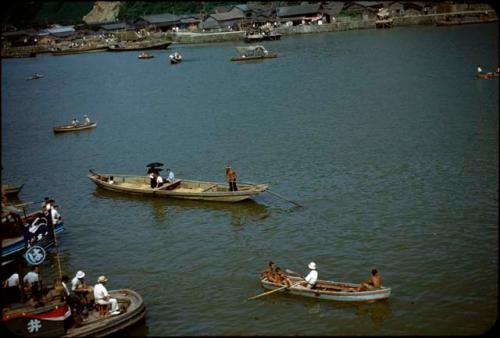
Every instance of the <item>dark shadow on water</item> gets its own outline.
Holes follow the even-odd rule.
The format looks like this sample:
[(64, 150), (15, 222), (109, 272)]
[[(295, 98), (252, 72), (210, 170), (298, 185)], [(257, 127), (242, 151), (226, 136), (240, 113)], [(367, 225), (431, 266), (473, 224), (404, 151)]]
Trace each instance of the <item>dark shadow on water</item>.
[(243, 225), (246, 218), (253, 220), (260, 220), (266, 218), (270, 215), (270, 211), (267, 206), (258, 203), (251, 199), (240, 202), (233, 203), (200, 201), (164, 198), (152, 197), (137, 195), (122, 194), (108, 191), (97, 186), (93, 195), (98, 198), (105, 199), (109, 199), (142, 203), (149, 204), (152, 209), (154, 218), (159, 222), (163, 222), (167, 216), (169, 209), (183, 209), (187, 210), (192, 209), (197, 210), (218, 211), (230, 213), (233, 218), (233, 225)]

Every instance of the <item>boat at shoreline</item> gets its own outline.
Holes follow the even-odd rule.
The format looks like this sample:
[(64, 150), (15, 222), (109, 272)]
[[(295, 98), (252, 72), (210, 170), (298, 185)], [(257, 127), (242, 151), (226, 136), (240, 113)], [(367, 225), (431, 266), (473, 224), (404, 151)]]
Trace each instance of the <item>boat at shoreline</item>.
[(89, 122), (91, 123), (86, 123), (65, 125), (54, 127), (53, 130), (54, 133), (61, 133), (66, 132), (77, 131), (94, 128), (97, 126), (97, 122)]
[[(237, 202), (245, 200), (264, 192), (269, 188), (268, 184), (238, 183), (238, 191), (229, 191), (227, 182), (221, 182), (199, 181), (179, 179), (170, 184), (166, 184), (159, 188), (151, 188), (149, 176), (109, 174), (99, 174), (90, 169), (91, 174), (86, 176), (99, 187), (111, 191), (119, 193), (168, 198), (208, 201), (231, 202)], [(114, 183), (109, 183), (109, 176), (113, 177)]]
[(114, 44), (108, 46), (108, 51), (118, 52), (123, 51), (132, 51), (143, 50), (162, 49), (166, 49), (172, 42), (158, 41), (160, 42), (148, 41), (139, 41), (137, 42), (128, 42), (126, 43), (122, 42)]
[(292, 286), (284, 289), (284, 285), (275, 283), (270, 281), (265, 277), (261, 279), (262, 286), (266, 289), (273, 290), (283, 288), (283, 289), (276, 292), (283, 292), (288, 294), (330, 301), (359, 302), (371, 302), (386, 299), (390, 297), (391, 292), (390, 288), (381, 286), (380, 288), (372, 290), (358, 291), (356, 290), (362, 285), (352, 283), (338, 282), (323, 280), (318, 280), (314, 289), (308, 289), (299, 285), (293, 286), (293, 284), (305, 280), (302, 278), (288, 275), (287, 277), (291, 280)]
[(236, 48), (240, 54), (239, 56), (233, 57), (229, 60), (234, 61), (245, 61), (258, 60), (272, 58), (277, 58), (278, 54), (273, 52), (269, 53), (262, 45), (254, 45), (252, 46), (246, 46), (236, 47)]
[(102, 45), (104, 46), (80, 47), (69, 47), (65, 49), (54, 50), (50, 53), (54, 56), (59, 56), (77, 54), (103, 52), (108, 50), (107, 46)]

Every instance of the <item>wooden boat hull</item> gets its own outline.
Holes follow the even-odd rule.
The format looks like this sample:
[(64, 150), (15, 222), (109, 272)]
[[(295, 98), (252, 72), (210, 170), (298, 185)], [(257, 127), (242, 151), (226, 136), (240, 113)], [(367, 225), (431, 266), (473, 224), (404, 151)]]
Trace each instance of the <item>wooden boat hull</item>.
[(488, 79), (492, 78), (499, 77), (499, 73), (493, 73), (489, 72), (491, 73), (485, 73), (477, 74), (477, 76), (476, 77), (480, 79)]
[[(107, 174), (98, 174), (94, 172), (87, 177), (101, 188), (119, 193), (132, 194), (147, 196), (182, 199), (207, 201), (230, 202), (237, 202), (245, 200), (257, 195), (268, 189), (268, 184), (262, 184), (238, 183), (238, 191), (229, 191), (228, 187), (228, 183), (222, 182), (195, 181), (191, 180), (181, 180), (172, 190), (162, 189), (152, 189), (150, 186), (150, 178), (147, 176), (138, 176)], [(110, 176), (114, 177), (114, 184), (110, 184), (105, 180)]]
[(138, 56), (138, 59), (151, 59), (155, 57), (151, 55), (149, 56)]
[(45, 76), (42, 75), (38, 76), (32, 76), (26, 79), (29, 80), (35, 80), (40, 79), (44, 77)]
[[(2, 260), (12, 259), (22, 254), (26, 251), (27, 247), (26, 248), (25, 240), (23, 236), (20, 236), (12, 238), (2, 238), (2, 248), (1, 254)], [(52, 234), (35, 243), (36, 245), (41, 246), (46, 249), (54, 245)], [(56, 224), (54, 229), (56, 236), (64, 230), (64, 221)]]
[(182, 60), (172, 59), (170, 59), (170, 63), (173, 64), (178, 64), (182, 62)]
[(246, 61), (259, 60), (264, 59), (277, 58), (277, 53), (270, 53), (270, 54), (262, 56), (252, 56), (242, 57), (240, 56), (231, 58), (230, 60), (233, 61)]
[(17, 186), (5, 184), (6, 185), (2, 184), (2, 188), (1, 188), (4, 195), (8, 197), (13, 197), (17, 196), (22, 188), (23, 188), (24, 184)]
[(9, 307), (4, 308), (2, 312), (2, 322), (6, 329), (11, 335), (26, 337), (58, 337), (65, 333), (65, 328), (68, 324), (71, 315), (71, 311), (68, 305), (62, 302), (57, 303), (37, 308), (27, 305), (10, 311)]
[(127, 328), (144, 319), (146, 309), (142, 297), (136, 292), (130, 289), (120, 289), (118, 290), (110, 290), (109, 293), (112, 298), (116, 298), (120, 307), (122, 307), (123, 302), (129, 304), (125, 312), (113, 316), (107, 315), (106, 317), (87, 322), (83, 322), (83, 325), (79, 327), (74, 326), (70, 327), (62, 337), (80, 337), (87, 336), (100, 337), (115, 334)]
[(125, 51), (131, 51), (146, 50), (161, 49), (165, 49), (172, 43), (170, 42), (164, 42), (160, 43), (148, 46), (140, 46), (120, 47), (110, 46), (108, 47), (108, 51), (116, 52)]
[(94, 128), (98, 125), (97, 124), (96, 122), (93, 122), (89, 124), (80, 124), (75, 126), (71, 125), (67, 125), (55, 127), (53, 128), (53, 132), (56, 133), (61, 133), (66, 132), (77, 131)]
[(108, 50), (108, 49), (107, 45), (106, 47), (93, 48), (83, 49), (71, 49), (59, 51), (54, 51), (50, 53), (54, 56), (59, 56), (76, 54), (89, 53), (103, 52)]
[[(294, 295), (305, 297), (331, 301), (358, 302), (371, 302), (389, 298), (391, 293), (391, 289), (386, 287), (381, 287), (380, 289), (365, 291), (347, 291), (358, 287), (361, 285), (359, 284), (327, 281), (323, 280), (318, 280), (317, 287), (316, 289), (309, 289), (299, 286), (283, 289), (277, 292), (283, 292)], [(263, 288), (271, 290), (284, 286), (269, 281), (265, 278), (261, 280)], [(288, 276), (293, 284), (304, 279), (296, 277)], [(323, 290), (322, 286), (326, 287)]]

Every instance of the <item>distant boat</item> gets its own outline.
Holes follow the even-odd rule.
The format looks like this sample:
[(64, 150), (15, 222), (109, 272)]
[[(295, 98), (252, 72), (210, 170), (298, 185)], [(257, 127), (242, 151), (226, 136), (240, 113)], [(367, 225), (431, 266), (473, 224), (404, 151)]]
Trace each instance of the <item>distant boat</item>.
[(275, 58), (279, 55), (276, 53), (270, 53), (261, 45), (251, 45), (253, 46), (248, 46), (236, 47), (241, 56), (234, 57), (229, 60), (233, 61), (247, 61), (264, 59), (271, 58)]
[[(229, 191), (228, 183), (224, 182), (217, 182), (186, 180), (177, 180), (170, 184), (166, 184), (159, 188), (150, 188), (150, 176), (107, 174), (99, 174), (89, 169), (91, 173), (88, 177), (94, 183), (101, 188), (119, 193), (171, 198), (196, 200), (207, 201), (232, 202), (237, 202), (245, 200), (264, 192), (268, 189), (268, 184), (237, 183), (238, 191)], [(114, 183), (108, 183), (109, 176), (113, 176)]]
[[(287, 288), (283, 288), (280, 292), (284, 292), (292, 295), (296, 295), (316, 299), (333, 301), (356, 302), (370, 302), (389, 298), (391, 293), (391, 289), (383, 286), (377, 289), (362, 291), (356, 291), (362, 285), (358, 284), (320, 280), (317, 281), (316, 288), (312, 289), (308, 289), (300, 286), (293, 286), (294, 283), (304, 280), (303, 278), (291, 276), (286, 276), (290, 279), (292, 286)], [(280, 288), (284, 286), (270, 281), (266, 277), (261, 279), (262, 287), (272, 290)]]
[(149, 59), (154, 58), (154, 56), (150, 54), (142, 52), (142, 54), (141, 52), (138, 56), (139, 59)]
[(499, 72), (497, 71), (495, 72), (477, 73), (476, 77), (480, 79), (488, 79), (492, 78), (499, 77)]
[(108, 51), (112, 51), (116, 52), (123, 51), (134, 51), (141, 50), (162, 49), (166, 49), (172, 42), (159, 41), (161, 42), (147, 41), (140, 41), (136, 42), (118, 43), (108, 46)]
[(97, 126), (97, 122), (92, 122), (88, 123), (80, 123), (73, 125), (74, 124), (58, 126), (53, 128), (53, 132), (56, 133), (69, 132), (73, 131), (77, 131), (94, 128)]
[(33, 80), (40, 79), (44, 77), (45, 76), (37, 73), (36, 73), (31, 76), (26, 79), (29, 80)]
[(51, 54), (54, 56), (59, 56), (75, 54), (88, 53), (103, 52), (108, 50), (107, 46), (103, 45), (101, 46), (95, 46), (89, 47), (91, 46), (83, 47), (69, 47), (65, 49), (57, 50), (52, 51)]
[(180, 53), (176, 52), (173, 54), (169, 55), (170, 63), (173, 64), (177, 64), (182, 62), (182, 55)]
[(12, 197), (17, 196), (20, 191), (24, 185), (25, 184), (20, 185), (16, 185), (2, 184), (2, 188), (1, 186), (2, 192), (3, 194), (8, 197)]

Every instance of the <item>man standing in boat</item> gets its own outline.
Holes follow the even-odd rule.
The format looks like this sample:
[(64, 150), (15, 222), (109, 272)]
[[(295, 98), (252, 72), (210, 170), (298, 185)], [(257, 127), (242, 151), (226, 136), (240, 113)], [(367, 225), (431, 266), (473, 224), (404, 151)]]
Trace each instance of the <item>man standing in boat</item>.
[(238, 191), (236, 183), (237, 175), (235, 171), (228, 165), (225, 166), (226, 177), (229, 183), (229, 191)]

